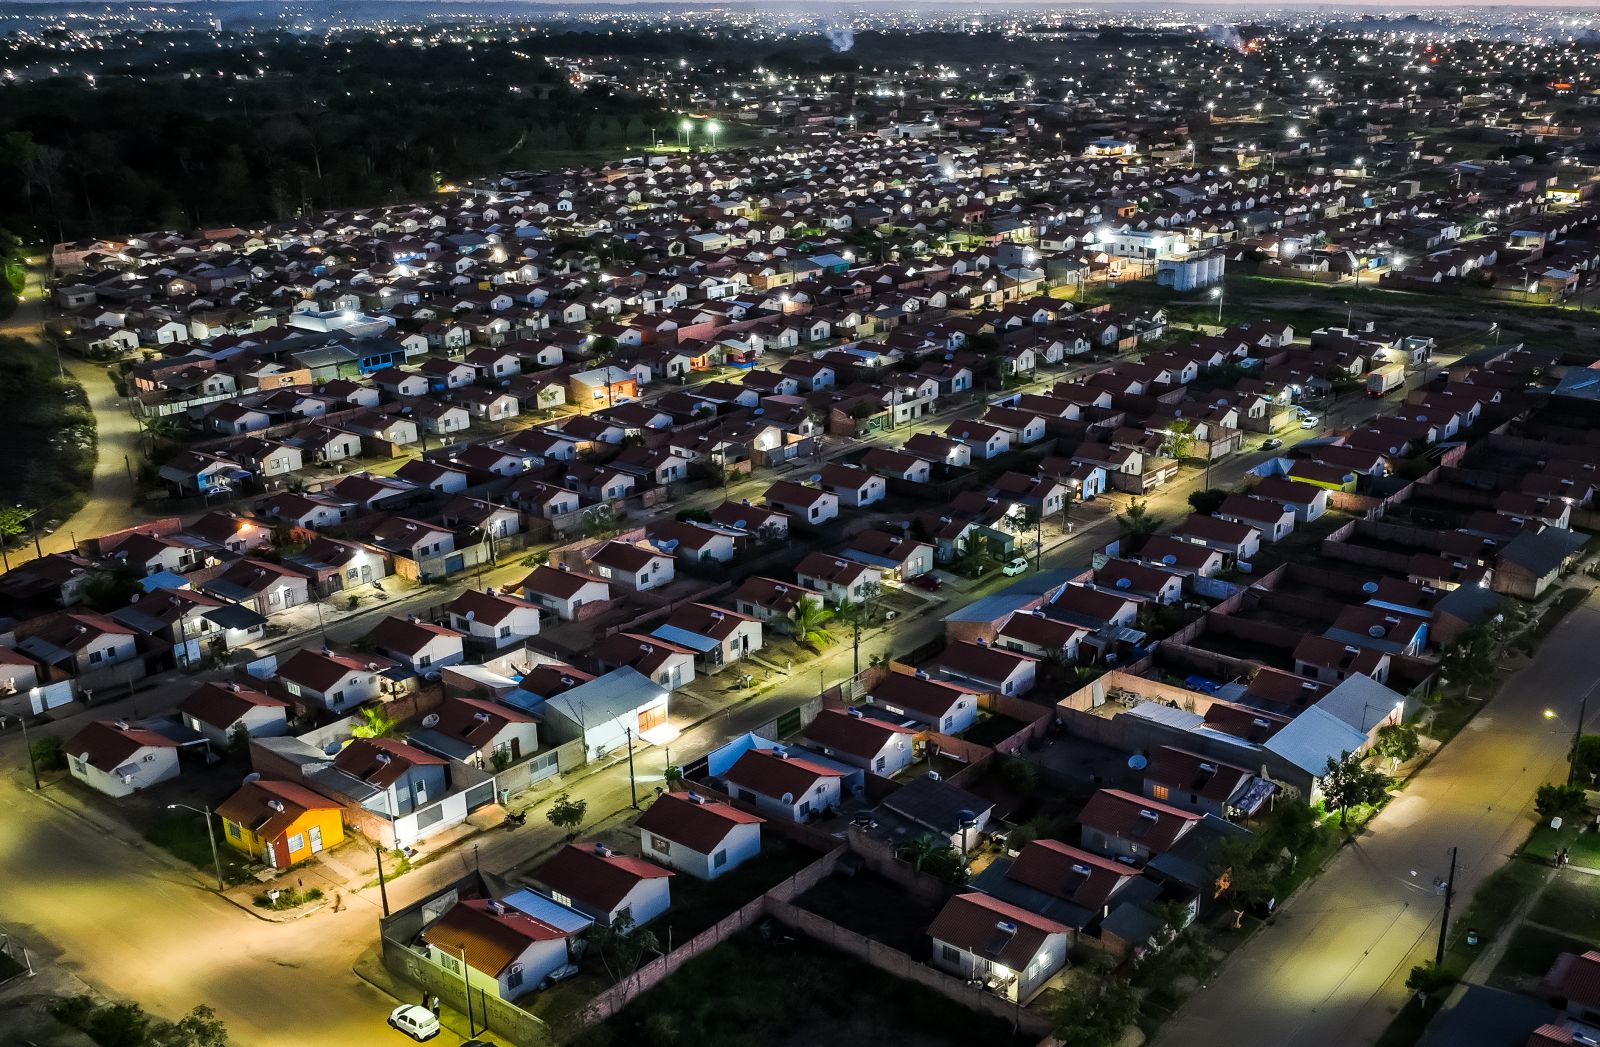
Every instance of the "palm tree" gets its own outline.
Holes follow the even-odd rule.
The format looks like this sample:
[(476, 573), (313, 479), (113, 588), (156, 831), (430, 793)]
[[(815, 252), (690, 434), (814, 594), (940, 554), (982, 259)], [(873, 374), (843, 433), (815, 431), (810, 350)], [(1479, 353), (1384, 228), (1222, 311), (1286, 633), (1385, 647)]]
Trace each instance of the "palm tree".
[(951, 849), (947, 843), (930, 833), (926, 833), (901, 846), (900, 857), (910, 863), (914, 871), (920, 872), (927, 863), (947, 851)]
[(360, 722), (352, 728), (352, 736), (356, 738), (383, 738), (392, 735), (397, 726), (397, 721), (385, 715), (381, 707), (367, 706), (359, 709)]
[(804, 598), (796, 605), (792, 620), (793, 635), (797, 641), (815, 650), (827, 645), (831, 642), (831, 637), (824, 627), (826, 623), (835, 617), (835, 612), (828, 608), (821, 602), (812, 598)]

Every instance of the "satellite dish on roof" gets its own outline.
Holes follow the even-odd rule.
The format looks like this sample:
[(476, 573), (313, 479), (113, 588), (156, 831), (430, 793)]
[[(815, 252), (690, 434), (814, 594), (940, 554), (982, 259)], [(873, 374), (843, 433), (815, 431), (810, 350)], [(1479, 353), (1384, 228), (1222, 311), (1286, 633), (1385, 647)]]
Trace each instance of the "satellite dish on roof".
[(1176, 555), (1168, 553), (1162, 556), (1161, 561), (1163, 565), (1171, 566), (1176, 564)]
[(1133, 770), (1142, 770), (1147, 766), (1148, 762), (1147, 758), (1141, 754), (1136, 753), (1129, 756), (1127, 760), (1127, 766)]
[(1376, 593), (1380, 586), (1375, 582), (1369, 581), (1362, 584), (1362, 591), (1369, 594)]
[(1131, 579), (1124, 577), (1120, 577), (1115, 580), (1115, 584), (1116, 588), (1125, 590), (1130, 589), (1132, 584)]
[(1380, 625), (1374, 624), (1367, 629), (1368, 635), (1374, 638), (1381, 638), (1385, 635), (1386, 631), (1384, 627)]
[(436, 726), (439, 722), (440, 718), (438, 714), (434, 713), (430, 713), (422, 718), (421, 722), (421, 726), (426, 729), (430, 729)]
[(243, 778), (242, 783), (246, 785), (259, 781), (262, 777), (261, 773), (257, 772), (252, 772)]

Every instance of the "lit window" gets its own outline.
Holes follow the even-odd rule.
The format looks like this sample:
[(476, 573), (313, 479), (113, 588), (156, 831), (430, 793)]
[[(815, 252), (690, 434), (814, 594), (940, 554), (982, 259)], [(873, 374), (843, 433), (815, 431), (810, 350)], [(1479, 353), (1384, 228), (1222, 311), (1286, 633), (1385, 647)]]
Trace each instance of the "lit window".
[(1168, 787), (1161, 785), (1154, 785), (1152, 788), (1152, 798), (1159, 800), (1167, 800), (1169, 796), (1169, 791)]

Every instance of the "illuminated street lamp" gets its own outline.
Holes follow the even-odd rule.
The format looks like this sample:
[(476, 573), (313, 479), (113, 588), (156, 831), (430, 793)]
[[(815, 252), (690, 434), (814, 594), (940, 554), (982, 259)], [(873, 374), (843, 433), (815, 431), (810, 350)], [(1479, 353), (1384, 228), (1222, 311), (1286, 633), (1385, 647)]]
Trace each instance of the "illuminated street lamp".
[(1217, 305), (1216, 322), (1218, 326), (1221, 326), (1221, 320), (1224, 291), (1222, 287), (1213, 287), (1210, 292), (1210, 296), (1216, 300)]
[(686, 149), (688, 148), (692, 132), (693, 124), (689, 119), (680, 120), (679, 129), (681, 138)]
[(706, 127), (711, 139), (711, 147), (714, 151), (716, 147), (716, 138), (721, 128), (718, 122), (713, 120), (708, 122)]

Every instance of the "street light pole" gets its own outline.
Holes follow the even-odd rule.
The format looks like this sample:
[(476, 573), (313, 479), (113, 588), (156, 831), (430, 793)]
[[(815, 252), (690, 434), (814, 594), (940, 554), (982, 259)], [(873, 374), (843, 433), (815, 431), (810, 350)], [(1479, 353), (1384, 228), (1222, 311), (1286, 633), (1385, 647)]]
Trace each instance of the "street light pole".
[(633, 728), (629, 726), (624, 728), (628, 743), (628, 759), (630, 790), (630, 802), (633, 809), (638, 809), (638, 800), (636, 786), (635, 769), (633, 747)]
[(1435, 960), (1436, 967), (1442, 967), (1444, 960), (1454, 883), (1457, 859), (1457, 847), (1450, 847), (1450, 864), (1445, 886), (1443, 910)]
[(1587, 693), (1581, 699), (1579, 716), (1575, 726), (1572, 746), (1569, 755), (1569, 769), (1567, 784), (1572, 784), (1576, 771), (1576, 763), (1579, 753), (1584, 723), (1586, 719)]
[(390, 914), (390, 910), (386, 890), (386, 883), (382, 859), (382, 852), (379, 844), (374, 842), (373, 846), (377, 863), (378, 880), (384, 917), (387, 918)]
[(39, 792), (42, 788), (33, 751), (29, 740), (27, 720), (28, 710), (24, 709), (20, 717), (24, 745), (27, 752), (35, 790)]
[(212, 811), (208, 805), (198, 808), (182, 803), (167, 804), (167, 809), (183, 808), (203, 815), (217, 882), (217, 888), (219, 892), (225, 891), (226, 887), (224, 880), (216, 843), (216, 838), (213, 830)]

